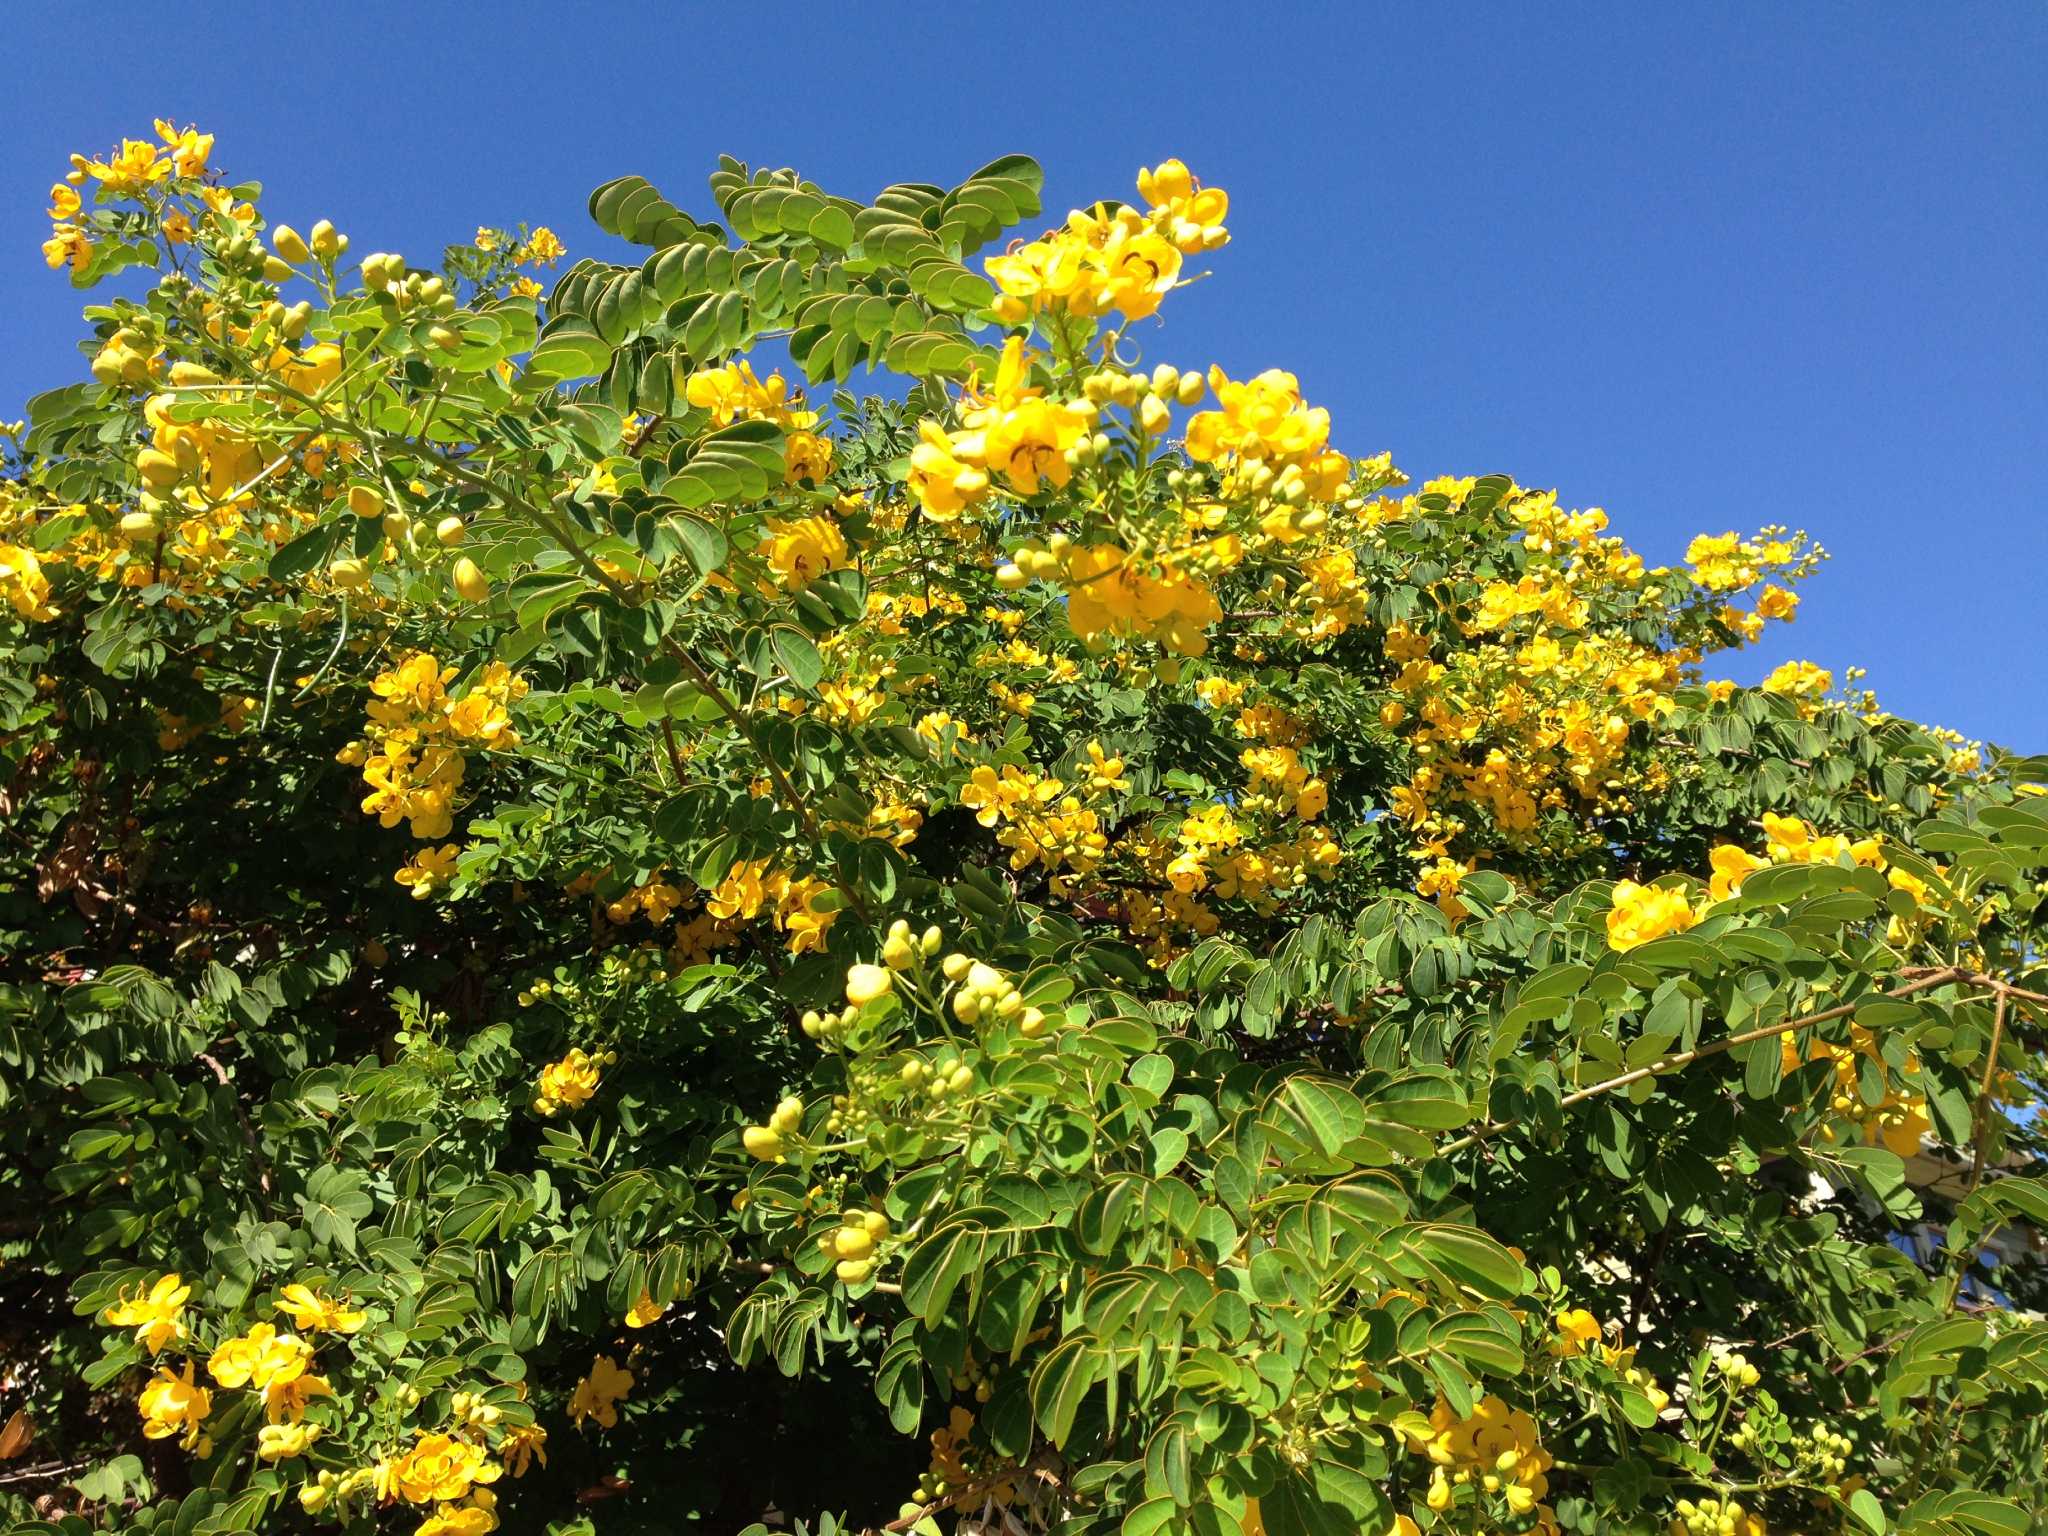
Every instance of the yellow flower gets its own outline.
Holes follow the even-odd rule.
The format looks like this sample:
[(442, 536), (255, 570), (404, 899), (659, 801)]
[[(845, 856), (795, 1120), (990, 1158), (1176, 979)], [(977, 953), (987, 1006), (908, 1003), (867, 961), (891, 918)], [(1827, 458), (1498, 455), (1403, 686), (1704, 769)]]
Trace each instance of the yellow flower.
[(75, 218), (82, 210), (82, 201), (77, 190), (65, 183), (60, 182), (52, 185), (49, 193), (51, 202), (46, 214), (54, 221), (62, 221)]
[(1736, 689), (1736, 684), (1731, 680), (1710, 680), (1706, 685), (1706, 690), (1711, 702), (1717, 704), (1728, 703)]
[(1756, 612), (1765, 619), (1790, 621), (1795, 617), (1800, 598), (1796, 594), (1778, 586), (1772, 585), (1765, 588), (1757, 599)]
[(506, 1433), (500, 1445), (500, 1456), (515, 1478), (523, 1477), (534, 1460), (543, 1468), (547, 1467), (546, 1441), (548, 1432), (538, 1424), (514, 1427)]
[(366, 1319), (365, 1312), (349, 1310), (343, 1302), (331, 1299), (303, 1284), (294, 1283), (283, 1288), (276, 1308), (288, 1315), (295, 1328), (309, 1332), (322, 1331), (349, 1334), (359, 1331)]
[(186, 1450), (201, 1451), (204, 1444), (202, 1426), (211, 1409), (210, 1390), (195, 1383), (193, 1362), (186, 1361), (181, 1375), (176, 1375), (167, 1367), (159, 1367), (155, 1376), (143, 1389), (138, 1401), (138, 1409), (144, 1421), (143, 1429), (146, 1438), (161, 1439), (179, 1435)]
[(414, 1536), (487, 1536), (498, 1528), (499, 1522), (495, 1512), (495, 1497), (488, 1489), (476, 1488), (471, 1493), (467, 1502), (443, 1502), (438, 1507), (436, 1512), (421, 1524)]
[(89, 162), (85, 168), (88, 174), (105, 184), (109, 191), (117, 195), (130, 196), (140, 193), (173, 173), (175, 166), (173, 159), (159, 157), (157, 146), (141, 140), (125, 140), (117, 153), (107, 162)]
[(545, 1067), (540, 1075), (534, 1107), (541, 1115), (552, 1116), (563, 1108), (576, 1109), (594, 1096), (600, 1081), (599, 1065), (579, 1048), (572, 1048), (562, 1059)]
[(68, 222), (60, 222), (53, 229), (52, 235), (42, 246), (47, 266), (54, 269), (68, 265), (73, 272), (83, 271), (91, 261), (94, 251), (94, 245), (81, 229)]
[(158, 119), (153, 123), (157, 133), (167, 147), (177, 174), (180, 178), (204, 176), (215, 140), (213, 134), (201, 135), (191, 126), (179, 131), (167, 120)]
[(538, 281), (526, 276), (520, 276), (511, 280), (507, 290), (516, 297), (531, 299), (539, 299), (545, 289)]
[(594, 1360), (589, 1373), (574, 1389), (568, 1405), (568, 1413), (580, 1429), (585, 1419), (594, 1419), (603, 1428), (615, 1427), (617, 1420), (616, 1405), (626, 1397), (635, 1382), (634, 1373), (620, 1367), (608, 1356), (599, 1356)]
[(551, 266), (565, 254), (566, 248), (552, 230), (546, 226), (540, 226), (533, 229), (526, 242), (520, 249), (515, 258), (520, 264), (532, 266)]
[(801, 591), (819, 576), (847, 565), (848, 547), (840, 528), (830, 517), (816, 514), (793, 520), (769, 520), (766, 525), (770, 536), (767, 559), (784, 591)]
[(1647, 886), (1624, 880), (1614, 886), (1612, 907), (1606, 918), (1606, 930), (1610, 947), (1618, 951), (1625, 951), (1657, 938), (1684, 931), (1699, 921), (1684, 892), (1675, 888)]
[(1747, 874), (1769, 867), (1769, 860), (1755, 856), (1733, 844), (1722, 844), (1712, 848), (1710, 855), (1711, 875), (1709, 889), (1710, 898), (1714, 901), (1724, 900), (1738, 893)]
[(1417, 876), (1417, 892), (1423, 896), (1433, 898), (1444, 916), (1456, 923), (1468, 915), (1469, 909), (1456, 897), (1465, 876), (1471, 872), (1471, 865), (1440, 856)]
[(496, 1481), (502, 1474), (502, 1466), (488, 1459), (483, 1447), (440, 1431), (423, 1435), (408, 1452), (387, 1470), (392, 1493), (408, 1502), (421, 1504), (462, 1499), (477, 1485)]
[(1000, 472), (1018, 492), (1026, 496), (1037, 495), (1043, 480), (1058, 488), (1067, 485), (1072, 470), (1065, 456), (1087, 434), (1092, 419), (1078, 408), (1030, 396), (994, 417), (984, 430), (981, 459), (990, 472)]
[(231, 1388), (247, 1385), (261, 1392), (273, 1385), (287, 1383), (302, 1375), (311, 1361), (312, 1347), (292, 1333), (279, 1333), (270, 1323), (253, 1323), (245, 1335), (224, 1341), (208, 1360), (208, 1370), (220, 1386)]
[(158, 1278), (148, 1291), (130, 1295), (124, 1291), (115, 1305), (106, 1310), (102, 1318), (107, 1324), (118, 1327), (133, 1327), (135, 1342), (146, 1344), (153, 1356), (167, 1344), (187, 1337), (181, 1311), (191, 1289), (176, 1272)]
[(480, 226), (475, 233), (474, 244), (477, 249), (487, 253), (495, 251), (500, 243), (500, 232), (491, 228)]
[(989, 482), (987, 472), (968, 456), (970, 446), (977, 458), (982, 444), (978, 433), (952, 438), (938, 424), (926, 420), (919, 425), (920, 442), (912, 449), (908, 484), (927, 517), (936, 522), (951, 523), (986, 492)]
[(1577, 1356), (1585, 1352), (1588, 1345), (1598, 1343), (1602, 1334), (1601, 1324), (1589, 1311), (1574, 1308), (1561, 1311), (1556, 1318), (1557, 1337), (1550, 1346), (1552, 1353), (1565, 1357)]
[(298, 1423), (303, 1417), (308, 1403), (314, 1399), (334, 1396), (331, 1385), (325, 1377), (306, 1372), (286, 1379), (274, 1380), (262, 1389), (266, 1420), (273, 1424), (283, 1422)]
[(393, 875), (396, 883), (409, 887), (414, 899), (424, 899), (447, 886), (453, 879), (460, 850), (456, 844), (446, 844), (439, 849), (423, 849)]
[(624, 1322), (627, 1327), (636, 1329), (647, 1327), (664, 1315), (667, 1310), (667, 1303), (656, 1303), (649, 1292), (644, 1289), (625, 1316)]
[(1807, 698), (1817, 698), (1825, 694), (1833, 687), (1834, 679), (1831, 672), (1807, 661), (1789, 661), (1772, 670), (1761, 685), (1763, 692)]

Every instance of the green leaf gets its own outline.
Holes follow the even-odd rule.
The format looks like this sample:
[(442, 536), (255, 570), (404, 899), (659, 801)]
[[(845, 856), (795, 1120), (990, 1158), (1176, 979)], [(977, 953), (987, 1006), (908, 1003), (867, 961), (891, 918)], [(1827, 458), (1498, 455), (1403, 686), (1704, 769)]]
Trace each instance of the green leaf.
[(1850, 1508), (1860, 1523), (1874, 1536), (1884, 1536), (1887, 1524), (1883, 1508), (1876, 1496), (1867, 1488), (1855, 1490), (1849, 1500)]
[(1101, 1377), (1103, 1361), (1090, 1334), (1077, 1332), (1064, 1339), (1044, 1356), (1033, 1371), (1030, 1382), (1030, 1396), (1036, 1421), (1043, 1433), (1055, 1447), (1064, 1446), (1085, 1396)]
[(770, 645), (778, 664), (795, 687), (807, 693), (815, 690), (823, 675), (824, 663), (817, 647), (807, 635), (793, 626), (779, 625), (770, 632)]

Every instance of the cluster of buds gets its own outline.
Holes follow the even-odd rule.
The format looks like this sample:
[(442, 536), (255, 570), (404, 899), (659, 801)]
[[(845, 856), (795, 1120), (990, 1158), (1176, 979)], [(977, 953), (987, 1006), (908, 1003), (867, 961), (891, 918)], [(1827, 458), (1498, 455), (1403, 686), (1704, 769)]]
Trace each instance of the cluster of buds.
[[(407, 272), (402, 256), (391, 253), (376, 253), (364, 259), (361, 269), (365, 290), (391, 299), (401, 312), (418, 307), (443, 317), (453, 314), (458, 306), (455, 296), (440, 277)], [(441, 346), (451, 345), (437, 334), (432, 338)]]
[(1017, 987), (1000, 972), (985, 963), (957, 952), (947, 955), (941, 966), (946, 979), (957, 984), (950, 1003), (955, 1019), (971, 1027), (985, 1018), (1015, 1021), (1019, 1035), (1034, 1040), (1045, 1031), (1046, 1019), (1042, 1011), (1027, 1005)]
[(1059, 580), (1066, 575), (1069, 557), (1075, 545), (1070, 535), (1056, 532), (1045, 541), (1029, 540), (1013, 550), (1011, 561), (999, 567), (995, 574), (998, 585), (1006, 590), (1019, 590), (1032, 579)]
[(780, 1101), (765, 1125), (748, 1126), (742, 1132), (742, 1143), (746, 1151), (761, 1161), (779, 1161), (782, 1155), (786, 1138), (797, 1132), (802, 1126), (804, 1106), (798, 1098), (789, 1095)]
[(891, 1225), (885, 1214), (874, 1210), (848, 1210), (842, 1214), (840, 1227), (818, 1239), (820, 1249), (835, 1259), (835, 1275), (843, 1284), (854, 1285), (866, 1280), (874, 1269), (877, 1245), (890, 1235)]
[(483, 1395), (458, 1390), (453, 1396), (451, 1402), (451, 1412), (456, 1420), (466, 1425), (478, 1427), (486, 1427), (497, 1424), (501, 1417), (500, 1409), (487, 1401)]
[(1097, 405), (1112, 404), (1133, 413), (1141, 429), (1150, 436), (1162, 436), (1170, 424), (1172, 405), (1192, 406), (1200, 402), (1207, 386), (1200, 371), (1183, 372), (1173, 365), (1161, 363), (1148, 375), (1107, 369), (1088, 375), (1083, 381), (1083, 397)]
[(993, 1395), (996, 1377), (1001, 1373), (1001, 1362), (990, 1361), (985, 1368), (970, 1351), (962, 1370), (952, 1375), (951, 1382), (954, 1392), (969, 1393), (977, 1403), (986, 1404)]
[(360, 1467), (344, 1474), (323, 1469), (301, 1486), (297, 1497), (302, 1509), (315, 1515), (333, 1504), (340, 1504), (372, 1490), (376, 1479), (376, 1467)]
[(1792, 1444), (1796, 1455), (1813, 1469), (1824, 1482), (1833, 1483), (1842, 1478), (1847, 1469), (1848, 1459), (1854, 1448), (1853, 1438), (1816, 1423), (1809, 1436), (1794, 1437)]
[(338, 232), (330, 221), (323, 219), (313, 225), (308, 236), (303, 237), (290, 225), (279, 225), (271, 232), (271, 242), (276, 255), (285, 262), (294, 266), (316, 259), (324, 265), (330, 265), (348, 250), (349, 238)]
[(1712, 1368), (1729, 1383), (1732, 1390), (1742, 1391), (1756, 1387), (1760, 1380), (1760, 1371), (1739, 1352), (1716, 1347), (1712, 1356)]
[(1735, 1500), (1722, 1501), (1708, 1496), (1696, 1502), (1681, 1498), (1674, 1507), (1676, 1515), (1671, 1527), (1671, 1536), (1763, 1536), (1764, 1524)]
[(973, 1068), (950, 1054), (942, 1054), (936, 1061), (928, 1062), (921, 1058), (914, 1058), (904, 1063), (899, 1070), (899, 1080), (907, 1090), (923, 1091), (934, 1103), (972, 1091), (975, 1079)]
[(92, 360), (90, 370), (97, 381), (108, 386), (124, 383), (134, 385), (146, 384), (152, 377), (157, 344), (134, 325), (124, 325), (113, 333)]

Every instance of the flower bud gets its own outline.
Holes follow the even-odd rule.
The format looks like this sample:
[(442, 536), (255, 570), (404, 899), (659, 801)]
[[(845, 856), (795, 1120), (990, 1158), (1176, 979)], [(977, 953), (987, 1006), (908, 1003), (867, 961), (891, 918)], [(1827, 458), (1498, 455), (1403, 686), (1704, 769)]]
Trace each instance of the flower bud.
[(468, 556), (462, 556), (456, 561), (452, 574), (453, 584), (459, 596), (467, 602), (476, 603), (483, 602), (490, 592), (490, 580)]
[(305, 240), (289, 225), (279, 225), (272, 231), (272, 244), (278, 256), (288, 263), (297, 264), (306, 262), (310, 258), (311, 252)]
[[(849, 1005), (859, 1007), (888, 995), (893, 991), (894, 978), (890, 969), (872, 964), (859, 963), (850, 967), (846, 973), (845, 994)], [(885, 959), (889, 952), (885, 946)]]
[(339, 235), (331, 221), (322, 218), (311, 227), (309, 243), (311, 251), (325, 261), (332, 260), (347, 249), (346, 237)]

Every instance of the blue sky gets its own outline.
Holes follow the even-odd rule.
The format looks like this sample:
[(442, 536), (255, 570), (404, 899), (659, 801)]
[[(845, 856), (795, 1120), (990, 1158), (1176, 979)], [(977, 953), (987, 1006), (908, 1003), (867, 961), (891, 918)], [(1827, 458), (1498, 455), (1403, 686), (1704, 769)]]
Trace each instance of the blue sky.
[(1729, 5), (811, 5), (353, 3), (345, 8), (216, 0), (186, 18), (112, 0), (79, 7), (24, 0), (9, 9), (10, 85), (0, 110), (0, 413), (79, 372), (75, 296), (39, 259), (44, 195), (72, 149), (98, 152), (164, 114), (217, 134), (216, 164), (266, 184), (266, 211), (301, 228), (326, 215), (357, 245), (427, 256), (486, 222), (550, 223), (577, 254), (602, 249), (584, 205), (598, 181), (638, 171), (691, 210), (710, 208), (704, 179), (719, 153), (798, 169), (835, 191), (864, 198), (894, 179), (950, 183), (1002, 152), (1027, 151), (1045, 163), (1049, 211), (1128, 192), (1136, 167), (1174, 153), (1231, 195), (1233, 240), (1208, 280), (1170, 300), (1150, 358), (1296, 371), (1350, 452), (1389, 450), (1413, 474), (1504, 472), (1608, 513), (1649, 560), (1674, 560), (1692, 532), (1780, 523), (1808, 529), (1833, 552), (1796, 622), (1724, 669), (1748, 682), (1787, 656), (1866, 668), (1886, 707), (2030, 751), (2048, 750), (2041, 459), (2048, 448), (2048, 93), (2048, 7), (2033, 3)]

